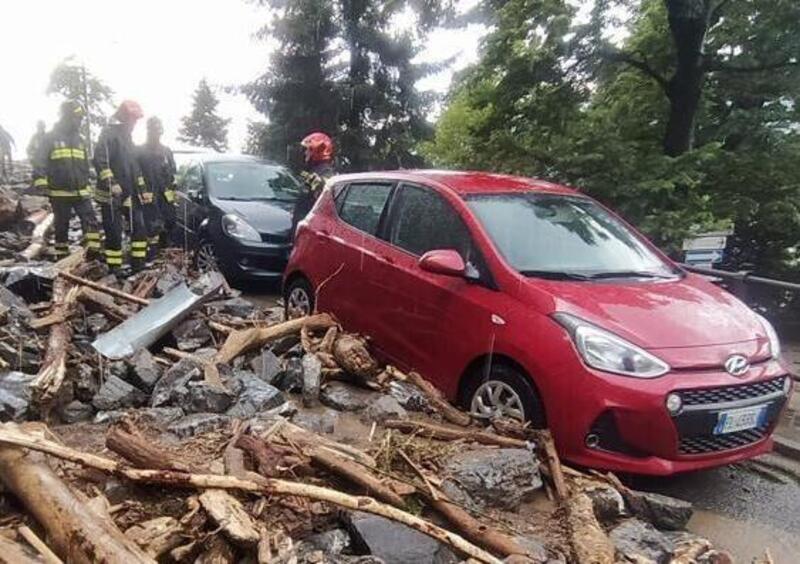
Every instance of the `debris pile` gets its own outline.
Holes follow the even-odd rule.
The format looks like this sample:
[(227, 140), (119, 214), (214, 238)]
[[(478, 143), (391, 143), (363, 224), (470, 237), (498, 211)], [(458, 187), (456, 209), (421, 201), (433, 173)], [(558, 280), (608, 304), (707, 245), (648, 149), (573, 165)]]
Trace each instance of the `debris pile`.
[[(506, 420), (481, 421), (456, 408), (418, 374), (383, 365), (372, 355), (368, 340), (348, 332), (326, 313), (284, 321), (282, 308), (260, 308), (231, 290), (219, 275), (192, 273), (181, 250), (169, 250), (150, 268), (121, 281), (78, 252), (58, 263), (38, 262), (12, 251), (13, 262), (0, 263), (0, 448), (0, 553), (15, 562), (288, 562), (307, 563), (592, 562), (730, 562), (730, 557), (684, 530), (693, 509), (685, 502), (629, 489), (611, 475), (581, 472), (561, 465), (549, 434)], [(23, 251), (45, 235), (19, 235)]]

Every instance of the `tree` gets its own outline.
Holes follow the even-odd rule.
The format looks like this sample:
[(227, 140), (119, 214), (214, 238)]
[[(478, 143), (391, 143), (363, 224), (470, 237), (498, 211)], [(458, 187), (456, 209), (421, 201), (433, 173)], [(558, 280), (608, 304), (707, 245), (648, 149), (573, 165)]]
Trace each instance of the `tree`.
[(227, 127), (231, 120), (221, 118), (216, 112), (219, 102), (206, 80), (202, 78), (193, 96), (193, 107), (191, 113), (183, 118), (178, 138), (181, 141), (200, 147), (207, 147), (219, 152), (227, 150)]
[(68, 58), (63, 61), (52, 71), (46, 92), (50, 94), (60, 94), (67, 100), (76, 100), (82, 103), (87, 111), (88, 118), (85, 123), (85, 136), (89, 143), (90, 153), (93, 140), (99, 132), (100, 128), (107, 122), (108, 116), (113, 108), (113, 90), (100, 79), (72, 58)]

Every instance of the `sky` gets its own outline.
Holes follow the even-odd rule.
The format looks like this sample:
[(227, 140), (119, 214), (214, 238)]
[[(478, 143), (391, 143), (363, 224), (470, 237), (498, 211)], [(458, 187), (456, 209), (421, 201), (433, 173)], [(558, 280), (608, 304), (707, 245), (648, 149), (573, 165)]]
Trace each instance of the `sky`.
[[(159, 115), (165, 126), (165, 143), (174, 144), (181, 117), (190, 111), (192, 94), (200, 80), (205, 77), (218, 91), (220, 99), (219, 114), (232, 120), (229, 130), (229, 144), (232, 151), (240, 151), (249, 120), (263, 119), (243, 96), (224, 93), (223, 88), (248, 82), (262, 73), (269, 63), (270, 45), (254, 40), (251, 35), (271, 17), (265, 9), (244, 0), (27, 0), (14, 3), (13, 11), (3, 6), (0, 18), (0, 51), (2, 59), (0, 94), (0, 123), (16, 140), (16, 157), (22, 156), (38, 119), (44, 119), (50, 127), (57, 117), (61, 97), (45, 95), (50, 73), (64, 58), (73, 57), (115, 90), (115, 102), (132, 98), (142, 105), (146, 116)], [(443, 30), (433, 33), (421, 57), (427, 61), (456, 56), (453, 68), (423, 80), (419, 86), (446, 93), (454, 72), (475, 61), (483, 29), (472, 26), (462, 30)], [(141, 121), (133, 135), (137, 142), (143, 141), (144, 125)], [(472, 5), (477, 0), (461, 0), (464, 6)]]

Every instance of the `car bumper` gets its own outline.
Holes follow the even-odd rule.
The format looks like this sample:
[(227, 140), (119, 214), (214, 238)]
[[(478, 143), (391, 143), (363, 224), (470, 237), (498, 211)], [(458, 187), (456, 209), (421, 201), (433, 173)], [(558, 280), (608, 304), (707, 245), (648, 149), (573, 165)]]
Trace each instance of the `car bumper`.
[(237, 278), (279, 282), (282, 278), (291, 250), (291, 244), (280, 244), (263, 242), (239, 241), (224, 236), (219, 238), (216, 244), (217, 257), (225, 274)]
[[(771, 435), (786, 404), (785, 381), (791, 387), (791, 377), (781, 362), (769, 361), (752, 367), (745, 377), (734, 377), (722, 371), (678, 371), (650, 380), (621, 377), (591, 370), (579, 364), (588, 384), (585, 388), (587, 394), (575, 403), (575, 387), (562, 389), (564, 405), (574, 405), (577, 409), (553, 416), (554, 404), (548, 410), (548, 418), (563, 456), (574, 464), (615, 471), (655, 475), (668, 475), (722, 465), (757, 456), (772, 449)], [(763, 415), (756, 428), (724, 434), (715, 434), (720, 412), (763, 405)], [(672, 416), (664, 404), (669, 393), (676, 393), (685, 398), (683, 410)]]

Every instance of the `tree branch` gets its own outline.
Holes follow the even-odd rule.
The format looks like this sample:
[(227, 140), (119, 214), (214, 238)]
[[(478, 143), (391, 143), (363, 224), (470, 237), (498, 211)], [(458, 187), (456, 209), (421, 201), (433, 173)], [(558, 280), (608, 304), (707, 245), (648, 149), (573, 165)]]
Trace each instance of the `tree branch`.
[(710, 58), (705, 63), (705, 69), (708, 71), (716, 71), (740, 73), (752, 73), (778, 69), (787, 67), (800, 66), (800, 60), (794, 57), (789, 59), (777, 62), (745, 66), (732, 65), (718, 59)]
[(651, 66), (644, 55), (639, 59), (628, 53), (617, 50), (606, 49), (601, 51), (601, 56), (611, 61), (623, 63), (627, 64), (641, 71), (655, 80), (665, 92), (668, 88), (668, 80)]

